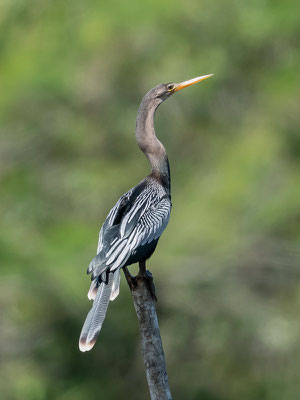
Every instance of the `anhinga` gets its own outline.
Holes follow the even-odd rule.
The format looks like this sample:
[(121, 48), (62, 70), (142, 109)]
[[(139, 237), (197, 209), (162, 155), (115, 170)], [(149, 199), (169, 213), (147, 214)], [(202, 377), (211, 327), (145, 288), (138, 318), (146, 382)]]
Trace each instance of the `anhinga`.
[(169, 163), (165, 148), (155, 135), (154, 122), (154, 114), (159, 105), (174, 93), (184, 88), (209, 78), (213, 74), (209, 74), (179, 83), (160, 84), (148, 92), (143, 98), (137, 114), (136, 125), (136, 139), (139, 146), (149, 160), (151, 167), (151, 173), (136, 186), (123, 195), (109, 213), (100, 231), (97, 251), (97, 255), (91, 262), (86, 273), (92, 273), (92, 282), (88, 294), (88, 298), (93, 301), (93, 305), (87, 316), (80, 335), (79, 347), (82, 352), (90, 350), (94, 345), (102, 326), (110, 299), (113, 300), (119, 295), (120, 271), (122, 267), (127, 274), (126, 266), (139, 262), (140, 270), (146, 274), (145, 262), (153, 253), (160, 237), (168, 223), (171, 209), (170, 176)]

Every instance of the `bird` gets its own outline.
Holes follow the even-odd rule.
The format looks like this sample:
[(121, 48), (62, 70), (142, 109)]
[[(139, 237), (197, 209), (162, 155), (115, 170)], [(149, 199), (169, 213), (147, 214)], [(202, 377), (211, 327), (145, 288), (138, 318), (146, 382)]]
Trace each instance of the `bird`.
[(100, 230), (97, 250), (97, 254), (89, 264), (87, 271), (91, 276), (91, 281), (88, 297), (93, 303), (82, 328), (79, 340), (79, 349), (83, 352), (91, 350), (95, 344), (105, 318), (109, 302), (115, 299), (119, 293), (121, 267), (128, 274), (127, 266), (138, 262), (141, 270), (146, 274), (146, 260), (150, 258), (156, 248), (159, 239), (168, 223), (172, 206), (171, 201), (170, 167), (165, 147), (156, 136), (154, 126), (154, 116), (157, 109), (160, 104), (178, 91), (211, 77), (214, 74), (208, 74), (178, 83), (172, 83), (160, 84), (153, 88), (143, 97), (137, 113), (135, 132), (137, 144), (149, 161), (151, 168), (151, 173), (137, 185), (121, 196), (109, 213)]

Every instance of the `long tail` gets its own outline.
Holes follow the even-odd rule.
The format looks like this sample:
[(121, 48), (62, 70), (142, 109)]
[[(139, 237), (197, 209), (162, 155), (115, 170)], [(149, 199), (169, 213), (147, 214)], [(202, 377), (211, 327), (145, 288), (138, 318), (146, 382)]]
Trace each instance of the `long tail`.
[(83, 352), (91, 350), (93, 347), (101, 330), (103, 322), (105, 318), (108, 306), (110, 300), (112, 300), (117, 297), (119, 290), (119, 285), (120, 277), (119, 270), (114, 273), (109, 273), (108, 280), (107, 284), (102, 282), (98, 288), (94, 288), (95, 298), (94, 296), (90, 297), (94, 299), (93, 305), (87, 316), (80, 335), (79, 344), (79, 349)]

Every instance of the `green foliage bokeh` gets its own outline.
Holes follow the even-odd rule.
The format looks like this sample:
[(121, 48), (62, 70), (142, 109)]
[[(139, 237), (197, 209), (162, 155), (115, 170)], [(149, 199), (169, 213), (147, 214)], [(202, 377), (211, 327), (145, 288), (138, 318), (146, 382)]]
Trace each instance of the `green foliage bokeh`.
[(161, 106), (156, 115), (156, 131), (168, 151), (172, 174), (173, 208), (170, 223), (149, 263), (157, 287), (159, 319), (174, 399), (233, 400), (294, 400), (300, 398), (300, 264), (300, 201), (300, 112), (300, 50), (299, 4), (296, 0), (239, 2), (235, 0), (120, 1), (2, 0), (0, 4), (0, 135), (1, 225), (0, 238), (1, 286), (0, 377), (1, 399), (28, 400), (123, 399), (139, 400), (149, 398), (139, 346), (138, 327), (129, 291), (123, 280), (119, 297), (111, 304), (99, 340), (92, 352), (81, 354), (78, 349), (78, 337), (89, 305), (86, 295), (90, 281), (85, 274), (86, 267), (95, 254), (98, 231), (105, 217), (120, 195), (140, 181), (148, 172), (147, 162), (136, 146), (134, 134), (135, 115), (142, 95), (160, 82), (179, 81), (212, 72), (215, 77), (177, 94)]

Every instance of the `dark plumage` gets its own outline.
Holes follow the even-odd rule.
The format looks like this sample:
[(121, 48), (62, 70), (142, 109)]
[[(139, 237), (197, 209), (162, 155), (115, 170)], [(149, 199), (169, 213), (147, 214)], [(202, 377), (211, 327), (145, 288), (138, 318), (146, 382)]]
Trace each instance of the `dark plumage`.
[(87, 351), (93, 348), (105, 317), (109, 301), (115, 299), (119, 293), (120, 275), (120, 269), (134, 263), (146, 261), (153, 254), (160, 236), (168, 224), (171, 208), (170, 177), (169, 164), (165, 148), (155, 135), (154, 124), (154, 115), (157, 108), (162, 102), (175, 92), (187, 86), (205, 79), (212, 75), (206, 75), (202, 77), (180, 83), (161, 84), (148, 92), (143, 99), (138, 111), (136, 123), (136, 137), (138, 145), (148, 158), (151, 166), (151, 174), (122, 196), (111, 210), (100, 231), (96, 257), (91, 262), (87, 271), (91, 275), (92, 281), (88, 295), (89, 299), (94, 300), (93, 305), (87, 317), (82, 329), (79, 342), (80, 351)]

